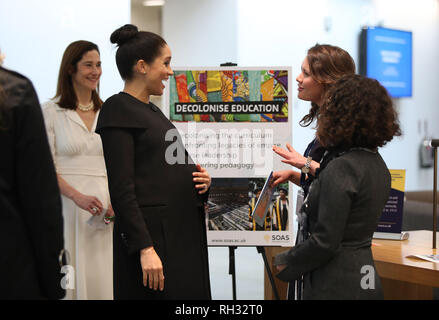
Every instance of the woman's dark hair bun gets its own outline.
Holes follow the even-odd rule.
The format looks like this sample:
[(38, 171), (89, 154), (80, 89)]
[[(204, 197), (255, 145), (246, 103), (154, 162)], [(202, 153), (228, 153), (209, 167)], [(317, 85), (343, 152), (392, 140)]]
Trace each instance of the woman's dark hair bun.
[(123, 26), (114, 31), (111, 35), (110, 39), (111, 43), (117, 44), (119, 47), (121, 46), (128, 41), (136, 36), (138, 32), (138, 30), (137, 26), (131, 24), (127, 24)]

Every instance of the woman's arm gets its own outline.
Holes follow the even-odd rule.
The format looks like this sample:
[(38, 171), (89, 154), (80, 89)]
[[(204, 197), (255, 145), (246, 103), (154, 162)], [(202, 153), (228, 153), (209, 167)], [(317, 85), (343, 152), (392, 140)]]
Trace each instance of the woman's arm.
[[(285, 159), (280, 161), (291, 165), (299, 169), (302, 169), (305, 165), (307, 161), (307, 158), (303, 156), (294, 149), (291, 145), (287, 144), (286, 146), (287, 146), (288, 151), (282, 148), (275, 146), (273, 146), (273, 151), (277, 153), (279, 155)], [(312, 160), (310, 164), (309, 170), (308, 174), (315, 176), (316, 170), (320, 167), (320, 163), (317, 162)], [(299, 174), (299, 184), (300, 182), (300, 172)]]
[(300, 186), (300, 176), (301, 176), (300, 172), (299, 172), (292, 170), (283, 170), (281, 171), (277, 171), (273, 172), (273, 179), (274, 177), (273, 186), (275, 186), (286, 181), (290, 181), (295, 184), (299, 186)]
[(154, 249), (151, 236), (139, 207), (135, 190), (135, 151), (134, 138), (130, 129), (112, 128), (105, 127), (100, 129), (99, 132), (102, 141), (107, 171), (110, 194), (114, 210), (118, 219), (123, 227), (123, 233), (119, 235), (114, 235), (122, 237), (127, 248), (128, 254), (140, 253), (140, 262), (143, 274), (142, 284), (156, 290), (158, 289), (163, 290), (164, 286), (163, 266), (160, 258)]
[(61, 175), (57, 174), (57, 179), (61, 194), (70, 199), (79, 207), (84, 210), (89, 212), (93, 215), (100, 215), (103, 209), (103, 205), (97, 197), (84, 195), (71, 186), (63, 179)]

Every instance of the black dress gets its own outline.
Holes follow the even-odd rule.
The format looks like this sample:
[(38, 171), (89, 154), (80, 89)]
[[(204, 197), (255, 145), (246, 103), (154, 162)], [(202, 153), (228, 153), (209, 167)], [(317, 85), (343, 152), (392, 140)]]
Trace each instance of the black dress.
[[(111, 200), (115, 215), (114, 238), (114, 299), (211, 299), (210, 288), (204, 203), (207, 199), (207, 194), (200, 196), (195, 188), (192, 175), (196, 168), (183, 146), (174, 126), (154, 104), (146, 104), (126, 93), (119, 93), (109, 98), (102, 107), (98, 120), (96, 132), (101, 135), (108, 177)], [(164, 291), (155, 291), (143, 286), (139, 250), (149, 246), (153, 245), (163, 264), (165, 280)], [(176, 154), (179, 158), (178, 163), (172, 163)]]
[(4, 95), (3, 102), (0, 108), (0, 244), (0, 299), (58, 299), (66, 295), (60, 283), (63, 276), (58, 259), (63, 246), (63, 223), (60, 193), (45, 128), (43, 116), (36, 93), (31, 82), (20, 74), (4, 69), (0, 67), (0, 82)]
[[(307, 147), (304, 153), (304, 157), (308, 157), (309, 156), (311, 157), (313, 161), (320, 162), (326, 150), (320, 143), (316, 137)], [(307, 196), (309, 187), (314, 179), (314, 175), (301, 173), (300, 180), (300, 184), (304, 193), (304, 197), (306, 197)]]

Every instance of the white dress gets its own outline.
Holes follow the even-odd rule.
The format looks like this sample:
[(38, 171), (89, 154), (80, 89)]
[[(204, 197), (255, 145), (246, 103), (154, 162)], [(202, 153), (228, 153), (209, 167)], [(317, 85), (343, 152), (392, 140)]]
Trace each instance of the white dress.
[(83, 194), (97, 197), (103, 205), (104, 211), (98, 218), (91, 221), (92, 215), (78, 207), (73, 201), (62, 195), (65, 248), (70, 252), (70, 263), (75, 271), (75, 282), (74, 289), (67, 289), (66, 299), (77, 299), (81, 300), (92, 299), (113, 299), (113, 281), (112, 238), (113, 222), (107, 225), (102, 221), (110, 202), (107, 178), (101, 139), (95, 131), (98, 114), (97, 114), (91, 131), (89, 131), (80, 117), (75, 110), (60, 108), (53, 100), (43, 104), (43, 112), (50, 145), (54, 160), (57, 173), (71, 186)]

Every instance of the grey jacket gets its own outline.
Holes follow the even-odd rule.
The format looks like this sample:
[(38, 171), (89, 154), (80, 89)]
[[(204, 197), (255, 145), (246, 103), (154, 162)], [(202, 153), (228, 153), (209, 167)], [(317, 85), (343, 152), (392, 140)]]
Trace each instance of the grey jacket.
[(390, 191), (391, 178), (385, 163), (379, 154), (361, 150), (350, 151), (331, 161), (312, 184), (310, 189), (308, 198), (303, 209), (308, 216), (308, 228), (310, 236), (303, 242), (297, 245), (288, 251), (276, 256), (275, 265), (287, 264), (286, 268), (276, 276), (280, 279), (286, 281), (293, 281), (304, 275), (303, 299), (378, 299), (382, 298), (381, 282), (375, 269), (371, 249), (371, 240)]

